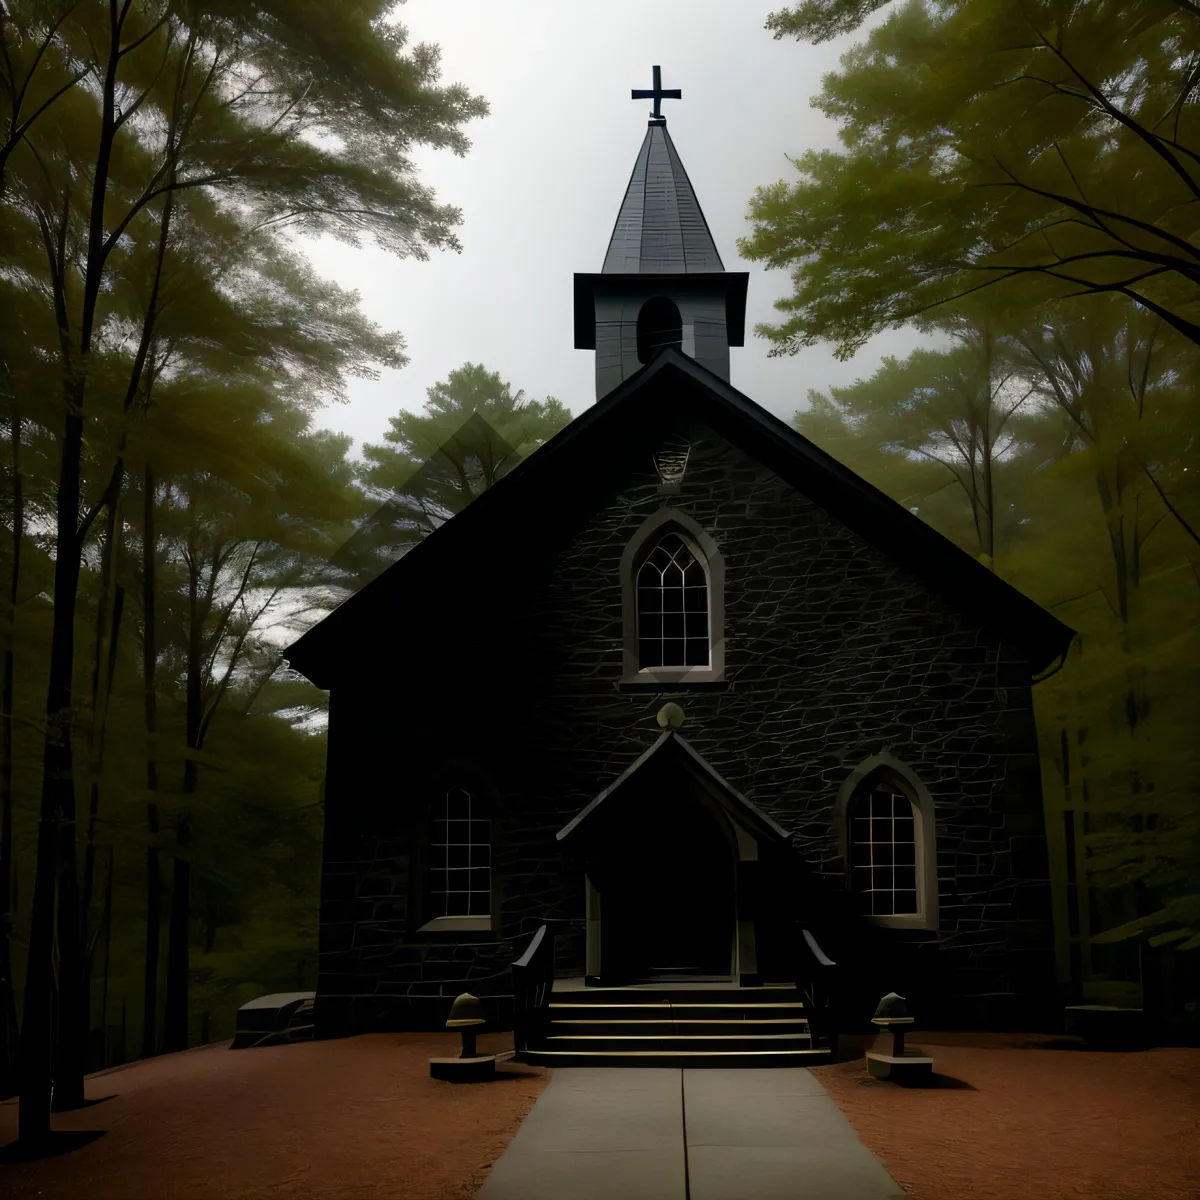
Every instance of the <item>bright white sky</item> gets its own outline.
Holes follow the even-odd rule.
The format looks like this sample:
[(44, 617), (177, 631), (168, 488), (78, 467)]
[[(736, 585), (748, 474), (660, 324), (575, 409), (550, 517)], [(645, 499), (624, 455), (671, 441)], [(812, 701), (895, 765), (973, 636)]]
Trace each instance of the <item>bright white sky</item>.
[(573, 349), (572, 273), (599, 270), (646, 125), (651, 102), (630, 100), (630, 89), (651, 87), (651, 65), (661, 63), (664, 88), (682, 88), (683, 99), (662, 102), (669, 129), (698, 197), (727, 270), (750, 270), (746, 347), (731, 350), (732, 384), (784, 420), (803, 404), (808, 389), (844, 384), (871, 374), (883, 354), (903, 355), (924, 340), (907, 330), (882, 334), (848, 363), (838, 363), (824, 346), (791, 357), (767, 358), (768, 343), (750, 334), (754, 322), (776, 320), (772, 301), (791, 292), (787, 274), (744, 262), (736, 255), (735, 238), (751, 231), (746, 218), (754, 187), (795, 176), (786, 156), (838, 145), (836, 126), (808, 103), (825, 75), (862, 32), (819, 47), (771, 37), (763, 22), (781, 0), (412, 0), (397, 11), (412, 40), (441, 46), (444, 82), (460, 81), (490, 102), (492, 114), (465, 127), (473, 145), (465, 158), (421, 148), (414, 159), (439, 201), (462, 208), (462, 254), (436, 253), (426, 262), (398, 259), (373, 249), (354, 250), (329, 240), (304, 244), (317, 270), (359, 292), (369, 317), (405, 336), (410, 364), (375, 381), (351, 381), (349, 404), (325, 409), (316, 424), (352, 433), (357, 443), (382, 440), (388, 417), (402, 408), (421, 410), (426, 388), (466, 361), (481, 362), (531, 397), (558, 396), (576, 416), (595, 400), (593, 352)]

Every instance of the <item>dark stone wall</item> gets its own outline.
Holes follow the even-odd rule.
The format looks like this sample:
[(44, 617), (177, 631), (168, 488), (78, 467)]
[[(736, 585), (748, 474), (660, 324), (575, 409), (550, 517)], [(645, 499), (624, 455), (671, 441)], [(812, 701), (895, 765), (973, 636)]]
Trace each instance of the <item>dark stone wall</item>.
[[(581, 518), (556, 527), (540, 543), (516, 530), (504, 566), (473, 563), (440, 625), (431, 613), (431, 636), (396, 647), (395, 669), (406, 675), (405, 693), (367, 681), (332, 691), (318, 1021), (324, 1032), (439, 1023), (461, 989), (493, 997), (501, 1020), (511, 982), (507, 967), (539, 924), (550, 919), (560, 928), (559, 974), (584, 973), (583, 876), (561, 856), (553, 835), (654, 741), (656, 711), (671, 698), (686, 709), (684, 735), (732, 785), (793, 833), (793, 844), (830, 886), (845, 888), (841, 841), (831, 813), (838, 790), (855, 765), (884, 750), (905, 763), (935, 799), (940, 932), (890, 931), (911, 956), (903, 985), (915, 988), (931, 1020), (988, 1027), (1048, 1026), (1054, 986), (1051, 908), (1029, 665), (1019, 647), (1006, 643), (713, 431), (692, 422), (670, 430), (693, 444), (680, 494), (662, 497), (647, 444), (629, 447), (623, 481)], [(621, 683), (621, 552), (642, 521), (664, 504), (684, 510), (707, 530), (725, 558), (726, 679), (712, 684), (641, 686)], [(424, 813), (447, 764), (481, 773), (492, 795), (497, 932), (450, 944), (420, 934)], [(382, 657), (380, 679), (396, 678)]]

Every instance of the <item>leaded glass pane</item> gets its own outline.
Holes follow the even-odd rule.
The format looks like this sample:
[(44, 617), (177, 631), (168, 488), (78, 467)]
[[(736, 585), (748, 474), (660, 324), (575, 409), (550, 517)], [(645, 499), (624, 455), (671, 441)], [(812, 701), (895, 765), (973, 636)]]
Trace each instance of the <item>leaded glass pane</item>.
[(467, 789), (456, 787), (447, 790), (439, 807), (432, 815), (430, 825), (430, 916), (487, 915), (490, 911), (490, 822), (480, 814), (478, 803)]
[(637, 581), (637, 614), (639, 661), (640, 667), (708, 665), (709, 661), (708, 589), (704, 568), (677, 533), (667, 533), (655, 544), (639, 570)]
[(873, 915), (894, 915), (917, 913), (915, 820), (911, 800), (891, 785), (883, 784), (873, 791), (857, 796), (852, 806), (849, 825), (851, 881), (865, 911)]

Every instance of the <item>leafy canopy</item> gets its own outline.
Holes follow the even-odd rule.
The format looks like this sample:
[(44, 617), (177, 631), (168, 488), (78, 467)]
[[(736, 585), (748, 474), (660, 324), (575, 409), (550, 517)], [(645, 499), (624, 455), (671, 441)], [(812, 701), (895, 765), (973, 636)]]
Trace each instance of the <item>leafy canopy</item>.
[[(1008, 308), (1095, 292), (1114, 292), (1154, 313), (1195, 342), (1200, 338), (1200, 11), (1172, 0), (1021, 0), (908, 0), (841, 59), (842, 71), (828, 75), (814, 105), (840, 123), (843, 152), (806, 152), (793, 161), (800, 179), (759, 188), (751, 201), (752, 234), (738, 242), (743, 255), (791, 271), (795, 293), (776, 303), (785, 320), (756, 328), (782, 354), (828, 339), (845, 358), (884, 327), (939, 319), (939, 306), (976, 289), (998, 287)], [(796, 10), (771, 18), (773, 30), (819, 39), (850, 28), (877, 4), (808, 0)]]

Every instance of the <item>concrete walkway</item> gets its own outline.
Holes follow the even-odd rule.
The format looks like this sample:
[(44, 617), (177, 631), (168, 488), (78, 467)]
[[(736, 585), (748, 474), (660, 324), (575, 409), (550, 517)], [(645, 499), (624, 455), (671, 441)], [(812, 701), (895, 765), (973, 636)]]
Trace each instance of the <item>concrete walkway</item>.
[(480, 1200), (737, 1200), (905, 1200), (906, 1195), (864, 1145), (819, 1082), (806, 1069), (644, 1069), (559, 1067), (476, 1197)]

